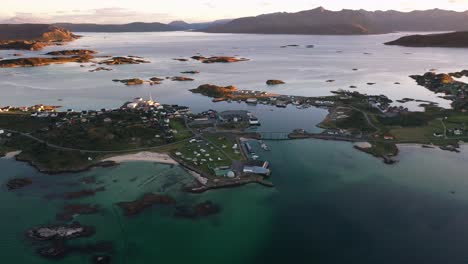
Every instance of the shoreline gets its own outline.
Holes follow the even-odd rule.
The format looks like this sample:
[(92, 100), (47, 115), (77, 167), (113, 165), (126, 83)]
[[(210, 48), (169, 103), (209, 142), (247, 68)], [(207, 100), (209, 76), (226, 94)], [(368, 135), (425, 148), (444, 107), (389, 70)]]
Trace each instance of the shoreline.
[(130, 154), (118, 155), (100, 160), (103, 162), (113, 162), (119, 164), (124, 162), (141, 161), (148, 162), (152, 162), (171, 165), (179, 165), (179, 163), (167, 154), (163, 153), (154, 152), (150, 152), (144, 151), (145, 152), (140, 152), (132, 154)]
[(23, 151), (13, 151), (9, 152), (5, 153), (6, 154), (2, 157), (0, 158), (7, 159), (12, 159), (14, 158), (22, 152)]

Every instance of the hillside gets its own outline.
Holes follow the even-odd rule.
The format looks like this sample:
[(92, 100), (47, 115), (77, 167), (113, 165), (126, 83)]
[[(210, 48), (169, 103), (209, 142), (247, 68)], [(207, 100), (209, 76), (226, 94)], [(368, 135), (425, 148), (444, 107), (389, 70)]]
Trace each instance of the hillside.
[(156, 22), (151, 23), (134, 22), (136, 23), (122, 24), (84, 24), (62, 23), (58, 23), (54, 25), (76, 32), (137, 32), (156, 32), (175, 31), (182, 30), (181, 28), (174, 26)]
[(12, 40), (22, 41), (70, 41), (76, 38), (76, 36), (68, 30), (58, 27), (46, 24), (0, 24), (0, 41), (14, 41)]
[(321, 7), (316, 9), (294, 13), (276, 13), (236, 19), (226, 24), (211, 26), (201, 31), (213, 33), (247, 33), (270, 34), (323, 34), (338, 35), (365, 34), (378, 34), (399, 31), (445, 31), (462, 30), (468, 28), (468, 13), (441, 10), (437, 9), (424, 11), (403, 12), (395, 11), (377, 11), (373, 12), (362, 10), (352, 10), (330, 11)]
[(412, 35), (403, 37), (394, 41), (388, 42), (384, 44), (389, 45), (396, 45), (410, 47), (468, 47), (468, 32), (456, 32), (440, 34), (420, 35)]

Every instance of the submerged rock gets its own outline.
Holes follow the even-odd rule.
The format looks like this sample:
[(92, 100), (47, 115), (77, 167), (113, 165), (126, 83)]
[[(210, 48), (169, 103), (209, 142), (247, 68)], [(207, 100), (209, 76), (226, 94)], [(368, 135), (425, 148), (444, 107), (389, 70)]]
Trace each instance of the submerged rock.
[(69, 221), (73, 219), (75, 215), (84, 214), (86, 215), (95, 214), (99, 212), (99, 207), (95, 205), (85, 204), (68, 204), (70, 205), (66, 205), (63, 207), (63, 211), (56, 216), (57, 220), (64, 221)]
[(171, 205), (175, 204), (177, 202), (171, 197), (167, 195), (154, 194), (150, 193), (143, 196), (143, 197), (137, 200), (129, 202), (121, 202), (116, 205), (122, 208), (127, 216), (132, 216), (136, 215), (140, 213), (146, 209), (156, 204)]
[(32, 184), (32, 180), (28, 178), (15, 178), (17, 179), (12, 179), (8, 181), (7, 186), (8, 190), (14, 190), (22, 188)]
[(194, 219), (211, 216), (217, 214), (221, 212), (221, 207), (218, 205), (210, 201), (207, 201), (197, 204), (192, 207), (188, 207), (184, 206), (177, 207), (177, 209), (175, 213), (175, 216), (181, 218), (187, 218)]

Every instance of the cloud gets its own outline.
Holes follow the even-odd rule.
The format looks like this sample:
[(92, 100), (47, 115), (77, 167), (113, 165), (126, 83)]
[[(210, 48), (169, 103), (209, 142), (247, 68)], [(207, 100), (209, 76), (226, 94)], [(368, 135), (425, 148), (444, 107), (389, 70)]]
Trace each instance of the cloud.
[(55, 23), (59, 22), (82, 23), (90, 23), (107, 24), (105, 23), (121, 24), (131, 22), (166, 22), (176, 19), (172, 16), (164, 13), (152, 13), (140, 12), (128, 9), (115, 7), (106, 8), (83, 10), (59, 11), (49, 14), (43, 14), (39, 15), (30, 13), (17, 13), (13, 16), (8, 18), (0, 19), (0, 22), (5, 23)]

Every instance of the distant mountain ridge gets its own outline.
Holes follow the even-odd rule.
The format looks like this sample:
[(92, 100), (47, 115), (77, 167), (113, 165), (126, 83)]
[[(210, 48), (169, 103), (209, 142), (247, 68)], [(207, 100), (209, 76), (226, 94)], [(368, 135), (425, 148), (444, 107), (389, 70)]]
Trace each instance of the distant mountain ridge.
[(351, 10), (331, 11), (321, 7), (315, 9), (293, 13), (275, 13), (262, 15), (254, 17), (248, 17), (236, 19), (226, 24), (211, 26), (201, 31), (212, 33), (241, 33), (264, 34), (323, 34), (338, 35), (377, 34), (388, 33), (398, 31), (455, 31), (468, 30), (468, 12), (459, 12), (436, 9), (423, 11), (402, 12), (398, 11), (379, 11)]
[(201, 23), (187, 23), (183, 21), (174, 21), (168, 24), (156, 22), (151, 23), (137, 22), (125, 24), (92, 24), (82, 23), (78, 24), (72, 23), (57, 23), (53, 25), (55, 25), (76, 32), (109, 32), (107, 33), (116, 32), (164, 32), (173, 31), (194, 30), (198, 30), (209, 27), (214, 25), (218, 25), (232, 21), (228, 19), (229, 20), (219, 20), (211, 22)]
[(74, 32), (136, 32), (155, 32), (174, 31), (181, 30), (180, 28), (173, 26), (157, 22), (152, 23), (134, 22), (136, 23), (120, 24), (89, 24), (85, 23), (81, 24), (67, 23), (58, 23), (54, 25), (67, 29)]

